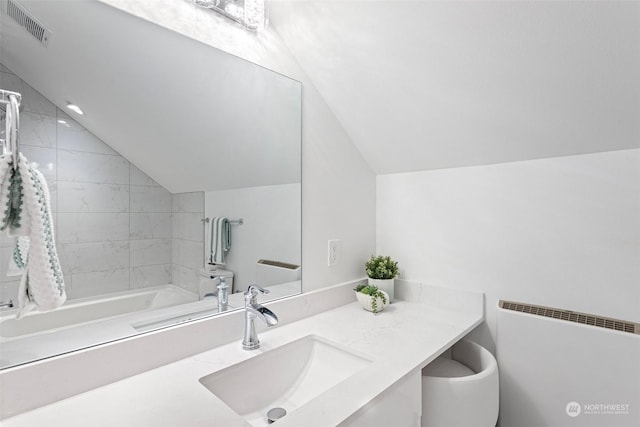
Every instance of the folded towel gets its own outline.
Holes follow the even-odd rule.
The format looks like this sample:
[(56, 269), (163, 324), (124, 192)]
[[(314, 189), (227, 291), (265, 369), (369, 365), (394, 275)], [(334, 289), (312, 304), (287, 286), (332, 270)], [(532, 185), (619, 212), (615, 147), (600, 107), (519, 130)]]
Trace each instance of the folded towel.
[(66, 299), (63, 277), (56, 250), (48, 187), (44, 178), (40, 172), (32, 167), (23, 155), (19, 153), (17, 164), (13, 167), (11, 156), (4, 156), (0, 161), (0, 213), (4, 209), (4, 216), (0, 225), (0, 229), (6, 230), (9, 235), (19, 236), (10, 263), (12, 270), (22, 271), (22, 277), (19, 288), (18, 303), (18, 317), (35, 308), (40, 311), (52, 310), (62, 305)]
[(210, 255), (210, 264), (226, 265), (225, 254), (231, 248), (231, 242), (230, 225), (228, 219), (225, 217), (213, 217), (211, 224)]

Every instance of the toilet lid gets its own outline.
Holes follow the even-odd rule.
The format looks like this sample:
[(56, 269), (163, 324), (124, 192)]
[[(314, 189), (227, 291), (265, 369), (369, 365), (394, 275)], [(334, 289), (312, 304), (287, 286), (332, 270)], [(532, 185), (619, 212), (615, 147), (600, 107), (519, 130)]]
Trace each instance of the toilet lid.
[(212, 276), (217, 277), (222, 276), (226, 278), (233, 278), (234, 274), (233, 272), (226, 270), (218, 269), (211, 272)]

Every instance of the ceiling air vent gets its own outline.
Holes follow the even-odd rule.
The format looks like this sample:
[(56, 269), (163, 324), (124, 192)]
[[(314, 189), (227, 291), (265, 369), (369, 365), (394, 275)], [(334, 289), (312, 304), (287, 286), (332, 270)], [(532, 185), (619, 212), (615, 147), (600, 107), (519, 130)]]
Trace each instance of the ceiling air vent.
[(552, 318), (572, 322), (578, 323), (635, 334), (640, 334), (640, 325), (635, 323), (584, 313), (567, 310), (528, 304), (516, 302), (500, 300), (499, 307), (503, 309), (520, 312), (532, 315)]
[(22, 6), (14, 0), (6, 0), (6, 10), (7, 15), (17, 22), (22, 27), (26, 30), (41, 43), (46, 47), (51, 36), (51, 31), (45, 27)]

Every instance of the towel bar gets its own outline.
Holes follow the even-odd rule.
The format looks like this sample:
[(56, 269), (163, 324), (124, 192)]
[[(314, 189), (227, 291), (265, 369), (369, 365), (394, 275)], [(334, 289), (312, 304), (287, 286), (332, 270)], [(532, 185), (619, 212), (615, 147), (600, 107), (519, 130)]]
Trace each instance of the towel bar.
[[(229, 220), (227, 221), (231, 224), (234, 224), (243, 225), (244, 221), (244, 219), (242, 218), (237, 219), (239, 220)], [(201, 219), (202, 222), (209, 223), (211, 219), (209, 217), (205, 217), (207, 218)]]

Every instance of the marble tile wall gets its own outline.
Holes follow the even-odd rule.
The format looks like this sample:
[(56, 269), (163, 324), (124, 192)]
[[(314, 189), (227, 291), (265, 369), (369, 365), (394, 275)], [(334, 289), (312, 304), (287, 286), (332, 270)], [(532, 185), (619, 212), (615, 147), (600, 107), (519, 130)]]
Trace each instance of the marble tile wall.
[(204, 258), (203, 252), (204, 248), (204, 224), (202, 220), (204, 216), (204, 192), (174, 194), (172, 200), (172, 283), (198, 293), (199, 271), (203, 266)]
[[(70, 299), (142, 287), (172, 283), (172, 217), (173, 199), (171, 194), (131, 163), (28, 85), (5, 67), (0, 67), (0, 88), (21, 92), (23, 96), (21, 116), (21, 151), (32, 163), (36, 163), (47, 179), (50, 188), (58, 251)], [(13, 249), (13, 240), (2, 233), (0, 240), (0, 299), (16, 298), (19, 277), (6, 277), (7, 262)]]

